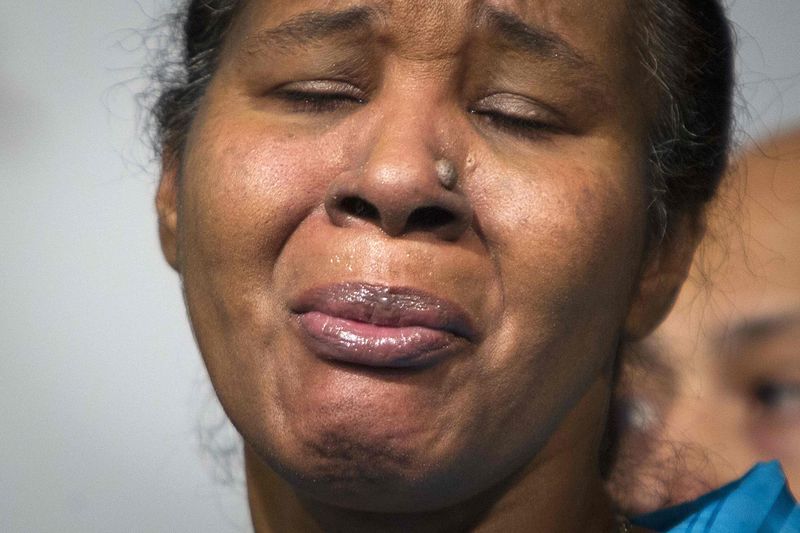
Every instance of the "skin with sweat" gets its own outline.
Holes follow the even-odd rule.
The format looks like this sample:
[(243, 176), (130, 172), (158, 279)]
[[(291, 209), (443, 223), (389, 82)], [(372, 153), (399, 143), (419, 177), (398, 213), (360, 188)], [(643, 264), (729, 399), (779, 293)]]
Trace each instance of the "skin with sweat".
[[(647, 190), (644, 178), (647, 102), (639, 101), (641, 75), (628, 33), (632, 17), (624, 0), (595, 3), (576, 0), (482, 1), (276, 1), (248, 1), (229, 33), (218, 65), (181, 153), (166, 159), (157, 201), (163, 252), (181, 275), (193, 329), (220, 401), (245, 442), (250, 503), (256, 530), (478, 530), (605, 531), (614, 528), (613, 511), (604, 494), (597, 464), (608, 406), (612, 364), (620, 338), (645, 335), (660, 318), (686, 273), (694, 235), (679, 235), (670, 247), (646, 248)], [(457, 177), (441, 176), (442, 159), (452, 165)]]

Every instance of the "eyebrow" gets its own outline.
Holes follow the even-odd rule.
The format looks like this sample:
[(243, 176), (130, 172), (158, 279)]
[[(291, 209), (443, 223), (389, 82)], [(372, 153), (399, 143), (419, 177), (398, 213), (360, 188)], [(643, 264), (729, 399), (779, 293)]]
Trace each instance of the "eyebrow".
[(800, 325), (800, 309), (785, 312), (746, 317), (733, 323), (727, 327), (717, 336), (715, 345), (730, 348), (734, 348), (739, 345), (767, 340), (792, 327)]
[[(585, 57), (561, 36), (544, 28), (527, 23), (517, 15), (484, 4), (472, 15), (473, 27), (485, 27), (516, 51), (539, 59), (556, 60), (580, 77), (584, 91), (595, 95), (596, 100), (605, 101), (605, 89), (609, 78), (595, 63)], [(377, 25), (388, 18), (388, 7), (382, 3), (377, 6), (355, 6), (344, 10), (304, 12), (289, 19), (275, 27), (262, 29), (246, 37), (241, 49), (245, 54), (240, 59), (266, 51), (290, 53), (297, 48), (313, 46), (323, 41), (344, 34), (373, 32)]]
[(340, 11), (309, 11), (291, 18), (276, 27), (263, 29), (245, 38), (244, 48), (248, 53), (253, 54), (263, 49), (282, 49), (286, 51), (296, 47), (310, 46), (326, 39), (350, 32), (369, 30), (384, 13), (380, 8), (360, 6)]
[(560, 59), (576, 70), (587, 72), (601, 79), (606, 78), (600, 71), (596, 64), (586, 58), (563, 38), (557, 34), (540, 27), (528, 24), (516, 15), (490, 6), (483, 6), (478, 13), (478, 23), (486, 26), (514, 47), (527, 54), (543, 58)]

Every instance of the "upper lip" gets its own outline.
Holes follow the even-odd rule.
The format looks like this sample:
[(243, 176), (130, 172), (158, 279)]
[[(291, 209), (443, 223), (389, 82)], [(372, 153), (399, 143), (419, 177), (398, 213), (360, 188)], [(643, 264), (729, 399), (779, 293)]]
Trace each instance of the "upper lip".
[(474, 342), (477, 336), (476, 330), (468, 314), (457, 304), (418, 289), (356, 282), (348, 282), (313, 288), (304, 292), (290, 302), (291, 311), (298, 314), (314, 311), (345, 319), (388, 327), (401, 327), (414, 326), (431, 328), (448, 332)]

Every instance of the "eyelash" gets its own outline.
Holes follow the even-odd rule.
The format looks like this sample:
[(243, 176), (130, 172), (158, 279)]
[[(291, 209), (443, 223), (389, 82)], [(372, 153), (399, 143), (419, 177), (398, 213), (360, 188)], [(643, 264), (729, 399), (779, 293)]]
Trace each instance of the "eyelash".
[(328, 113), (337, 111), (349, 105), (360, 105), (365, 103), (364, 99), (356, 97), (352, 95), (339, 92), (305, 91), (299, 90), (282, 90), (277, 93), (277, 96), (289, 104), (292, 112), (303, 113)]
[(515, 116), (496, 111), (470, 110), (470, 113), (479, 117), (497, 129), (504, 132), (518, 137), (529, 138), (537, 138), (544, 137), (548, 134), (556, 132), (557, 128), (545, 122)]

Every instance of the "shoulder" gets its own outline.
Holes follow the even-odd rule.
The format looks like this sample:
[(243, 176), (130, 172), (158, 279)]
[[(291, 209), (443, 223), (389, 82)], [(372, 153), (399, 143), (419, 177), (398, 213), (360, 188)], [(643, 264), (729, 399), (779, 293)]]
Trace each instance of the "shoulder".
[(693, 501), (636, 518), (634, 524), (659, 532), (670, 533), (800, 533), (800, 507), (789, 491), (779, 462), (759, 463), (743, 477)]

